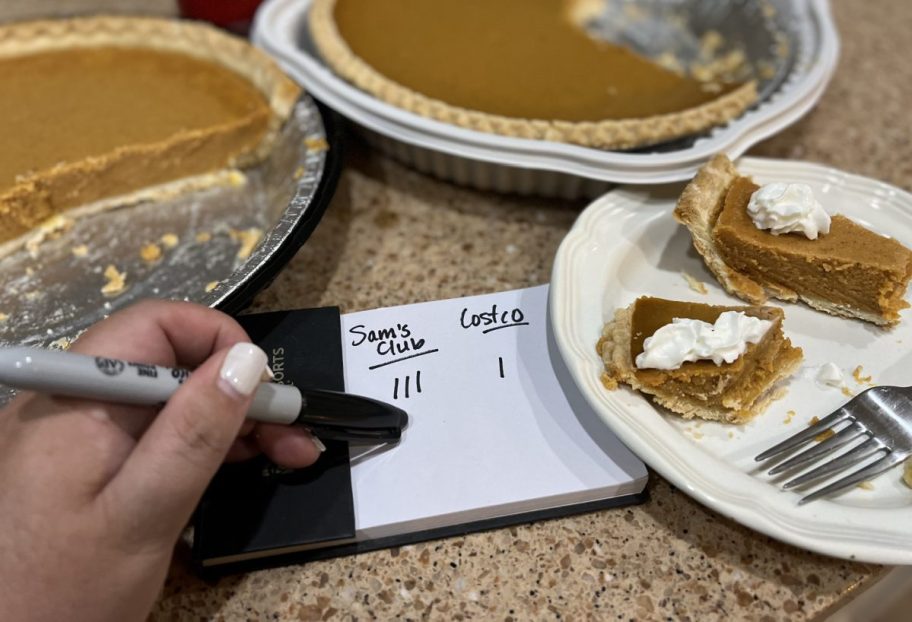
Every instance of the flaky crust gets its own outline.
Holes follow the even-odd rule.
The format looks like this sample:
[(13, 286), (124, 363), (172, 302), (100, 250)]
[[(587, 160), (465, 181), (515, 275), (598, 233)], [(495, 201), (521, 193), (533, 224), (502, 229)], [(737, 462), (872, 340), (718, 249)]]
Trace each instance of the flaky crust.
[[(767, 406), (782, 394), (777, 388), (778, 382), (792, 374), (800, 364), (802, 357), (800, 349), (792, 348), (781, 360), (781, 364), (776, 370), (776, 374), (769, 382), (769, 388), (750, 406), (747, 416), (739, 416), (738, 412), (730, 408), (709, 406), (697, 400), (690, 400), (681, 396), (672, 396), (655, 393), (655, 388), (642, 385), (637, 378), (635, 365), (630, 355), (630, 345), (632, 337), (632, 319), (634, 304), (627, 307), (616, 310), (614, 318), (605, 324), (601, 337), (596, 345), (596, 349), (605, 367), (602, 379), (604, 386), (610, 390), (616, 389), (619, 384), (626, 384), (636, 390), (650, 395), (655, 402), (686, 419), (697, 418), (728, 423), (744, 423), (765, 410)], [(777, 325), (774, 330), (781, 330), (781, 325)]]
[(674, 216), (676, 220), (687, 227), (691, 234), (694, 247), (703, 258), (706, 265), (728, 292), (754, 304), (762, 304), (767, 301), (767, 293), (760, 284), (744, 275), (729, 268), (720, 255), (715, 245), (712, 233), (713, 227), (723, 207), (727, 192), (739, 174), (727, 156), (720, 154), (715, 156), (700, 169), (692, 181), (686, 186), (679, 199), (674, 211)]
[(560, 142), (602, 149), (624, 149), (653, 144), (701, 132), (734, 119), (757, 99), (756, 84), (752, 81), (706, 104), (679, 112), (636, 119), (577, 122), (555, 120), (515, 118), (491, 114), (450, 105), (442, 101), (428, 97), (395, 82), (379, 73), (354, 53), (339, 32), (332, 13), (337, 0), (314, 0), (309, 11), (309, 25), (313, 39), (322, 56), (337, 74), (381, 100), (422, 116), (469, 129), (513, 137)]
[(25, 22), (0, 25), (0, 58), (82, 47), (125, 46), (176, 52), (220, 64), (243, 76), (265, 95), (273, 114), (269, 128), (260, 145), (250, 159), (254, 161), (264, 158), (271, 148), (279, 128), (290, 115), (301, 89), (281, 71), (270, 57), (242, 40), (203, 23), (197, 22), (138, 17), (99, 16)]
[(718, 154), (702, 167), (681, 194), (674, 211), (675, 219), (687, 227), (691, 234), (694, 247), (703, 258), (706, 265), (728, 292), (753, 304), (763, 304), (771, 297), (791, 302), (800, 300), (811, 307), (829, 314), (854, 319), (859, 319), (882, 326), (894, 325), (900, 320), (896, 312), (889, 317), (834, 303), (828, 300), (806, 293), (801, 293), (771, 282), (760, 283), (729, 267), (724, 261), (715, 245), (712, 230), (723, 207), (725, 196), (739, 173), (726, 155)]

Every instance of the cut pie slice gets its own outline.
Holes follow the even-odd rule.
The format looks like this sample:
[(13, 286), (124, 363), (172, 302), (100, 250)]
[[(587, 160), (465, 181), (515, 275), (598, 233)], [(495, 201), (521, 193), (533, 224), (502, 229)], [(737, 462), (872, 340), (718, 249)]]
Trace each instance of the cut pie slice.
[(272, 60), (245, 42), (204, 25), (162, 19), (102, 17), (0, 25), (0, 80), (11, 95), (0, 100), (0, 131), (5, 145), (0, 154), (0, 242), (8, 241), (65, 210), (192, 178), (196, 188), (225, 179), (216, 172), (257, 162), (269, 154), (278, 130), (290, 113), (301, 90), (279, 70)]
[[(802, 359), (802, 349), (793, 346), (782, 330), (783, 313), (779, 308), (758, 306), (718, 306), (699, 303), (675, 301), (651, 297), (640, 297), (631, 306), (617, 310), (613, 319), (606, 324), (596, 348), (605, 365), (603, 382), (607, 388), (614, 389), (622, 383), (651, 396), (657, 403), (686, 418), (694, 417), (731, 423), (742, 423), (762, 412), (771, 401), (777, 397), (776, 384), (795, 370)], [(772, 323), (757, 343), (748, 343), (745, 351), (732, 362), (717, 364), (710, 360), (686, 361), (675, 369), (638, 368), (635, 360), (644, 350), (644, 342), (660, 328), (669, 324), (676, 318), (698, 320), (712, 324), (726, 311), (738, 312)]]
[(755, 226), (747, 210), (751, 195), (760, 187), (748, 177), (740, 175), (729, 159), (723, 155), (717, 155), (698, 172), (682, 193), (674, 212), (675, 218), (689, 229), (696, 249), (702, 256), (706, 264), (727, 291), (753, 304), (762, 304), (770, 297), (791, 301), (801, 300), (812, 307), (834, 315), (860, 319), (880, 325), (894, 325), (900, 320), (899, 311), (909, 306), (904, 297), (912, 272), (912, 252), (897, 241), (877, 234), (840, 215), (833, 216), (829, 232), (813, 240), (797, 233), (775, 235)]

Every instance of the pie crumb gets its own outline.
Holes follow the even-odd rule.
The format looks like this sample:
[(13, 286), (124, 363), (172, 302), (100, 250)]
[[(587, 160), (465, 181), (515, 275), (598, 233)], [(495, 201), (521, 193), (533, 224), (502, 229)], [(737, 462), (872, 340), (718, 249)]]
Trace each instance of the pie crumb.
[(107, 281), (100, 291), (107, 296), (116, 296), (123, 292), (126, 288), (126, 273), (118, 270), (113, 264), (109, 264), (106, 268), (103, 274)]
[(205, 287), (205, 292), (210, 292), (215, 289), (218, 285), (219, 281), (215, 280), (217, 281), (212, 281), (206, 284)]
[(59, 214), (49, 218), (41, 223), (36, 228), (36, 233), (25, 242), (25, 247), (31, 257), (37, 257), (39, 246), (47, 239), (55, 239), (59, 238), (61, 234), (69, 230), (73, 225), (75, 221)]
[(766, 61), (759, 61), (757, 64), (757, 71), (759, 76), (763, 79), (768, 80), (772, 79), (775, 75), (776, 69), (773, 65)]
[(603, 373), (600, 378), (602, 384), (607, 390), (612, 391), (618, 389), (618, 384), (616, 380), (605, 373)]
[(140, 253), (141, 258), (148, 263), (153, 263), (159, 260), (162, 256), (162, 252), (161, 247), (154, 243), (148, 243), (141, 248)]
[(776, 56), (782, 59), (787, 58), (789, 54), (790, 48), (789, 42), (784, 38), (779, 38), (774, 46), (774, 52)]
[(228, 178), (228, 182), (231, 187), (238, 188), (245, 186), (247, 182), (247, 176), (242, 172), (237, 170), (233, 170), (229, 172)]
[(859, 385), (873, 385), (872, 379), (871, 375), (866, 376), (862, 376), (863, 370), (863, 365), (859, 365), (855, 367), (852, 373), (853, 377)]
[(329, 145), (325, 138), (316, 136), (304, 138), (304, 144), (308, 151), (314, 152), (325, 151), (329, 149)]
[(81, 258), (87, 256), (89, 250), (87, 244), (81, 244), (71, 248), (71, 253), (76, 257)]
[(705, 295), (708, 294), (708, 290), (705, 284), (686, 272), (681, 272), (682, 276), (687, 282), (689, 288), (693, 291), (697, 293)]
[(707, 30), (700, 40), (700, 53), (708, 56), (712, 56), (721, 48), (724, 43), (724, 39), (718, 31), (714, 30)]
[(903, 473), (902, 477), (903, 481), (907, 486), (912, 487), (912, 457), (906, 459), (904, 466)]
[(846, 386), (841, 387), (841, 392), (847, 397), (854, 397), (855, 394)]
[(164, 247), (169, 249), (173, 248), (177, 246), (179, 242), (179, 238), (176, 234), (172, 233), (167, 233), (162, 235), (160, 239), (161, 242)]
[(603, 3), (599, 0), (577, 0), (568, 4), (567, 9), (567, 15), (573, 23), (579, 26), (584, 26), (589, 22), (600, 16), (604, 9)]
[(670, 52), (665, 52), (654, 58), (653, 61), (672, 72), (680, 74), (684, 74), (684, 68), (678, 58)]
[(796, 412), (793, 410), (788, 410), (786, 414), (786, 418), (784, 421), (785, 424), (790, 424), (795, 416), (796, 416)]
[(874, 490), (874, 488), (873, 484), (869, 481), (863, 481), (857, 484), (858, 488), (869, 491)]
[(229, 230), (229, 234), (232, 240), (240, 243), (240, 247), (237, 252), (237, 259), (243, 260), (248, 258), (255, 247), (263, 237), (263, 233), (262, 229), (256, 227), (252, 227), (245, 230), (237, 230), (233, 229)]
[(71, 340), (65, 337), (62, 337), (53, 341), (49, 344), (49, 348), (53, 349), (62, 350), (68, 350), (71, 344)]
[(728, 433), (728, 437), (730, 438), (734, 438), (734, 432), (730, 431)]
[(293, 175), (293, 179), (297, 181), (301, 179), (305, 173), (306, 170), (304, 166), (300, 166), (294, 171)]
[(0, 323), (6, 322), (9, 318), (9, 315), (5, 313), (0, 312)]
[[(819, 442), (828, 439), (836, 433), (832, 429), (828, 429), (815, 436), (814, 439)], [(819, 417), (815, 416), (808, 422), (808, 426), (815, 425), (820, 421)]]
[(201, 243), (205, 243), (211, 240), (212, 237), (210, 233), (204, 231), (196, 234), (195, 238), (196, 242)]

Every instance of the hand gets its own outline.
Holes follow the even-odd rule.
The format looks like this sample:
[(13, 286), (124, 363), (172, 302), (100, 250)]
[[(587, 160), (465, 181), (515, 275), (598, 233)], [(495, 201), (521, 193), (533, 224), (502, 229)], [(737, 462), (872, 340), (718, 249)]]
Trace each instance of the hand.
[(244, 424), (244, 417), (267, 360), (236, 322), (220, 312), (188, 303), (144, 302), (118, 313), (87, 331), (70, 349), (76, 352), (168, 366), (181, 366), (196, 369), (159, 413), (152, 409), (24, 393), (0, 412), (0, 599), (4, 619), (79, 620), (115, 620), (144, 619), (161, 589), (175, 543), (210, 480), (225, 457), (242, 460), (263, 450), (275, 461), (289, 467), (305, 467), (317, 459), (319, 451), (307, 431), (268, 424)]

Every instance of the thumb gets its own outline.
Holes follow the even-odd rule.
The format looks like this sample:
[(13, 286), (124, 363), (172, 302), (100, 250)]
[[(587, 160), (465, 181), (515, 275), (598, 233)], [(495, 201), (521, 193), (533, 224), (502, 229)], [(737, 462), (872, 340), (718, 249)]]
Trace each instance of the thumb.
[(119, 512), (130, 518), (130, 524), (144, 526), (144, 536), (175, 538), (186, 523), (205, 489), (235, 440), (267, 363), (267, 356), (261, 349), (251, 343), (238, 343), (213, 355), (189, 377), (173, 396), (141, 437), (117, 474), (102, 493), (110, 495)]

